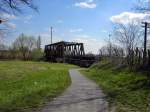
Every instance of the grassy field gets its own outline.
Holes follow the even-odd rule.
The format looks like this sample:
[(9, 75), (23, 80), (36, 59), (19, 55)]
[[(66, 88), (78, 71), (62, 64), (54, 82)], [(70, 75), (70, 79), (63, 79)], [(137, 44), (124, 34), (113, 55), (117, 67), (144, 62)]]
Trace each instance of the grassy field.
[(50, 100), (62, 92), (65, 88), (69, 86), (70, 82), (70, 78), (68, 74), (68, 69), (73, 67), (75, 67), (71, 65), (59, 64), (52, 64), (44, 62), (31, 62), (11, 61), (0, 61), (0, 112), (28, 112), (32, 111), (32, 109), (37, 107), (42, 106), (42, 104), (48, 100)]
[(96, 81), (99, 86), (102, 87), (108, 98), (108, 100), (110, 103), (110, 107), (114, 107), (116, 108), (115, 112), (150, 112), (150, 79), (140, 73), (136, 73), (130, 72), (129, 71), (125, 69), (117, 70), (112, 70), (113, 67), (109, 64), (98, 64), (89, 69), (82, 71), (86, 76), (95, 81)]

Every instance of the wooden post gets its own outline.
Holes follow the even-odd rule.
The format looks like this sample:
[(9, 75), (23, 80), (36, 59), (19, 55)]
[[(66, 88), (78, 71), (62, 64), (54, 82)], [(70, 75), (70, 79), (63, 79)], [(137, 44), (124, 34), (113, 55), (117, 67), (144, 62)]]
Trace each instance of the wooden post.
[(150, 50), (148, 50), (148, 65), (150, 65)]
[(135, 51), (135, 64), (138, 64), (138, 46)]
[(143, 63), (145, 66), (146, 60), (146, 54), (147, 42), (147, 23), (145, 21), (145, 29), (144, 42), (144, 46), (143, 59)]
[(145, 25), (141, 27), (144, 27), (145, 31), (144, 36), (144, 45), (143, 58), (143, 64), (145, 65), (146, 64), (147, 52), (147, 29), (150, 28), (150, 26), (149, 28), (150, 23), (146, 22), (143, 22), (141, 23)]

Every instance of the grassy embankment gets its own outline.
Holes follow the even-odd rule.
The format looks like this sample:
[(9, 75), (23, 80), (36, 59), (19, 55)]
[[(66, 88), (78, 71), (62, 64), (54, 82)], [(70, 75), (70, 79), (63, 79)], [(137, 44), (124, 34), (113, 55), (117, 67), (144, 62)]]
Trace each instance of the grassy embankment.
[(82, 71), (86, 76), (93, 80), (103, 89), (106, 94), (111, 107), (115, 107), (115, 112), (150, 112), (150, 78), (147, 77), (141, 73), (129, 72), (127, 69), (123, 68), (119, 70), (114, 70), (112, 65), (111, 64), (101, 63), (103, 64), (99, 64), (95, 65), (89, 69)]
[(30, 112), (34, 108), (41, 106), (45, 101), (50, 100), (60, 93), (66, 88), (69, 86), (70, 82), (70, 78), (68, 74), (68, 69), (73, 67), (75, 67), (71, 65), (59, 64), (53, 64), (42, 62), (31, 62), (11, 61), (0, 61), (0, 112)]

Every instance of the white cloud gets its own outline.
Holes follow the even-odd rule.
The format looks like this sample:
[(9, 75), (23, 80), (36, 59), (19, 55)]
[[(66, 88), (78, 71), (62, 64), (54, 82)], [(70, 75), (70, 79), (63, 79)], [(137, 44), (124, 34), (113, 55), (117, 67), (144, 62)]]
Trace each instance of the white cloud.
[(97, 40), (97, 39), (92, 37), (88, 35), (79, 35), (75, 37), (72, 41), (84, 43), (84, 48), (86, 53), (93, 52), (91, 53), (97, 54), (99, 50), (105, 43), (103, 41)]
[(33, 17), (33, 15), (29, 15), (24, 18), (27, 20), (31, 20)]
[(101, 32), (105, 33), (109, 32), (106, 30), (101, 30)]
[(0, 13), (0, 17), (3, 19), (9, 20), (16, 19), (18, 18), (15, 16), (16, 15), (5, 13)]
[(78, 32), (82, 32), (84, 30), (81, 28), (77, 28), (79, 29), (70, 29), (70, 31), (68, 32), (74, 33)]
[(116, 23), (127, 24), (134, 21), (135, 23), (135, 21), (139, 22), (144, 21), (148, 21), (150, 16), (150, 14), (142, 13), (138, 13), (128, 12), (124, 12), (118, 15), (113, 16), (109, 19), (114, 23)]
[(27, 23), (31, 23), (30, 22), (33, 18), (35, 16), (31, 15), (27, 15), (29, 16), (25, 16), (23, 19), (24, 21), (22, 22), (29, 24)]
[(6, 26), (12, 29), (15, 29), (16, 28), (16, 24), (9, 22), (4, 23)]
[(57, 23), (63, 23), (65, 21), (61, 20), (58, 20)]
[(9, 28), (14, 29), (16, 28), (16, 24), (15, 24), (10, 21), (17, 19), (18, 19), (15, 15), (6, 13), (0, 13), (0, 17), (3, 21), (2, 26), (3, 27), (7, 29)]
[(76, 8), (77, 7), (84, 8), (88, 8), (92, 9), (97, 7), (97, 4), (93, 1), (95, 0), (87, 0), (83, 2), (79, 2), (75, 3)]

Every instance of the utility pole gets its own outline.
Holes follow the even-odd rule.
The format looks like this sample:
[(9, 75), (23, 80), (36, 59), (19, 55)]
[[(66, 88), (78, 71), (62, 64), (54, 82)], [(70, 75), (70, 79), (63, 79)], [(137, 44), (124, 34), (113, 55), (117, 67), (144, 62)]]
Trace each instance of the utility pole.
[(110, 53), (109, 53), (111, 60), (112, 58), (112, 49), (111, 36), (113, 35), (109, 34), (109, 47)]
[(150, 29), (150, 23), (146, 22), (142, 22), (143, 25), (145, 25), (141, 27), (144, 27), (145, 31), (144, 36), (144, 47), (143, 58), (143, 62), (144, 66), (146, 63), (147, 49), (147, 31), (149, 27)]
[(53, 27), (51, 27), (51, 43), (52, 45), (53, 33)]
[(41, 50), (41, 36), (38, 36), (37, 45), (38, 50)]

